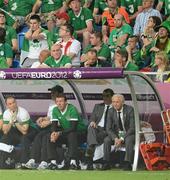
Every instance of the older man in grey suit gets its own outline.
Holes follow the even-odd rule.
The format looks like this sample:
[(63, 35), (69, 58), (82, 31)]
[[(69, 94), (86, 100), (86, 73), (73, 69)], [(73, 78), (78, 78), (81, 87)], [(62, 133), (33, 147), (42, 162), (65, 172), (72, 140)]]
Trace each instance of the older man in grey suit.
[(126, 149), (126, 153), (125, 156), (123, 169), (126, 170), (131, 170), (132, 168), (131, 163), (132, 165), (133, 159), (133, 151), (135, 140), (135, 127), (134, 110), (132, 106), (124, 104), (124, 96), (120, 94), (114, 94), (112, 98), (112, 104), (113, 108), (110, 109), (108, 113), (106, 130), (107, 130), (108, 135), (104, 140), (104, 156), (103, 158), (105, 163), (104, 164), (102, 169), (104, 170), (109, 169), (111, 168), (110, 163), (110, 159), (111, 145), (114, 144), (116, 149), (120, 147), (124, 144)]
[(92, 170), (93, 168), (93, 157), (96, 145), (98, 145), (102, 144), (104, 139), (107, 135), (106, 130), (106, 123), (108, 111), (111, 107), (112, 109), (111, 101), (113, 100), (111, 100), (114, 93), (113, 90), (108, 88), (104, 90), (102, 95), (103, 99), (103, 103), (97, 104), (96, 104), (94, 108), (91, 116), (87, 134), (87, 141), (88, 147), (86, 152), (86, 156), (88, 159), (88, 164), (87, 168), (88, 170)]

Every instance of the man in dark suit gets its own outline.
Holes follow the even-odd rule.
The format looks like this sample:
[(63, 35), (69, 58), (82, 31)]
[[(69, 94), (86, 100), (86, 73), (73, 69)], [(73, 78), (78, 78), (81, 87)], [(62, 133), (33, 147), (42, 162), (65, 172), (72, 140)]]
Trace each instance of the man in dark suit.
[(113, 108), (111, 108), (108, 112), (107, 122), (106, 129), (108, 135), (104, 140), (104, 158), (103, 156), (104, 161), (103, 170), (110, 169), (110, 159), (111, 145), (115, 144), (115, 149), (117, 149), (123, 145), (124, 144), (126, 149), (126, 153), (125, 156), (123, 169), (126, 170), (131, 170), (132, 168), (131, 163), (132, 165), (133, 159), (133, 151), (135, 140), (135, 126), (134, 111), (133, 107), (128, 105), (124, 104), (124, 96), (120, 94), (114, 94), (112, 98), (112, 104)]
[(88, 147), (86, 152), (86, 156), (88, 159), (88, 164), (87, 168), (88, 170), (92, 170), (93, 168), (93, 157), (96, 145), (98, 145), (102, 144), (104, 139), (107, 135), (106, 130), (106, 124), (107, 114), (109, 109), (112, 108), (111, 101), (112, 97), (114, 93), (112, 89), (105, 89), (103, 92), (102, 96), (103, 98), (103, 103), (97, 104), (96, 104), (94, 108), (91, 116), (90, 119), (87, 135), (87, 141)]

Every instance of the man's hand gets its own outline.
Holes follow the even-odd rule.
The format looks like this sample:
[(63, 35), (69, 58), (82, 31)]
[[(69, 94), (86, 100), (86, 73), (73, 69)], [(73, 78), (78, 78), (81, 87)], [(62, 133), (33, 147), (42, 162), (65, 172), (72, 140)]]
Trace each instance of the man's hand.
[(160, 49), (156, 47), (152, 47), (150, 50), (150, 52), (159, 52), (160, 50)]
[(123, 141), (122, 139), (116, 138), (115, 138), (114, 142), (115, 140), (115, 144), (113, 144), (117, 147), (120, 147)]
[(39, 117), (36, 122), (39, 127), (42, 127), (43, 117)]
[(109, 39), (107, 35), (104, 35), (103, 37), (103, 41), (106, 45), (107, 44)]
[(41, 30), (40, 28), (38, 29), (37, 30), (33, 32), (32, 37), (33, 39), (37, 39), (37, 36), (40, 34)]
[(52, 132), (50, 138), (51, 142), (55, 143), (59, 137), (60, 133), (58, 132)]
[(94, 15), (94, 19), (96, 24), (99, 24), (102, 18), (101, 15)]
[(129, 55), (130, 54), (132, 53), (132, 50), (130, 46), (126, 46), (126, 49)]
[(97, 128), (97, 127), (96, 123), (92, 121), (90, 124), (90, 127)]

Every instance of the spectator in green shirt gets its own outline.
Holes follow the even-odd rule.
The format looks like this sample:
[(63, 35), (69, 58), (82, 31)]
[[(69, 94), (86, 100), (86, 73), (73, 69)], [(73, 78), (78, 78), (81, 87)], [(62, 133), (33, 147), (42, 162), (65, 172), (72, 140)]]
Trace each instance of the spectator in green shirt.
[(11, 46), (7, 43), (5, 42), (6, 30), (4, 28), (0, 27), (0, 68), (8, 68), (12, 66), (13, 54)]
[(126, 49), (122, 48), (120, 49), (119, 49), (115, 52), (114, 61), (113, 67), (120, 68), (122, 68), (127, 71), (137, 71), (139, 70), (138, 66), (133, 63), (129, 61), (128, 60), (128, 51), (127, 53)]
[(110, 62), (111, 53), (109, 48), (108, 45), (104, 44), (102, 40), (102, 33), (100, 32), (93, 32), (92, 34), (91, 32), (90, 39), (90, 44), (85, 48), (81, 57), (81, 61), (84, 62), (82, 61), (86, 61), (86, 54), (89, 50), (93, 48), (94, 49), (96, 49), (97, 53), (97, 55), (98, 59), (102, 61), (106, 61)]
[(170, 21), (167, 20), (163, 22), (158, 28), (158, 34), (157, 38), (155, 38), (154, 42), (151, 44), (153, 45), (151, 49), (150, 48), (150, 52), (152, 52), (152, 58), (151, 67), (154, 63), (154, 61), (155, 53), (159, 51), (164, 51), (168, 56), (169, 59), (170, 57), (170, 40), (169, 36), (170, 32)]
[(18, 45), (17, 38), (16, 30), (13, 28), (7, 25), (6, 24), (6, 20), (5, 13), (2, 11), (0, 11), (0, 27), (2, 27), (6, 30), (6, 34), (5, 39), (7, 43), (11, 46), (12, 46), (12, 50), (15, 51), (19, 50), (18, 49)]
[(85, 54), (87, 60), (84, 62), (82, 62), (81, 66), (84, 67), (111, 67), (111, 64), (107, 61), (103, 61), (99, 59), (98, 60), (97, 54), (97, 50), (95, 49), (90, 49), (86, 54), (86, 56)]
[(81, 1), (79, 0), (69, 0), (68, 3), (68, 4), (71, 9), (68, 13), (68, 14), (70, 18), (70, 22), (76, 32), (78, 36), (78, 40), (80, 41), (81, 40), (83, 44), (82, 45), (84, 49), (89, 43), (90, 34), (93, 30), (93, 18), (91, 10), (87, 9), (88, 8), (83, 8), (81, 5)]
[(65, 55), (62, 55), (62, 51), (61, 46), (60, 44), (54, 44), (51, 49), (51, 56), (50, 56), (43, 62), (45, 63), (39, 66), (41, 68), (57, 67), (60, 68), (58, 67), (70, 68), (72, 67), (71, 58)]
[(132, 29), (130, 25), (126, 23), (125, 24), (124, 18), (122, 14), (115, 14), (114, 17), (114, 21), (115, 27), (111, 32), (109, 38), (109, 43), (110, 47), (113, 52), (118, 48), (116, 47), (120, 48), (118, 47), (125, 47), (127, 44), (127, 40), (130, 35), (132, 35)]
[(129, 37), (128, 40), (128, 46), (127, 44), (126, 49), (128, 53), (128, 61), (129, 61), (137, 65), (139, 68), (140, 69), (144, 67), (144, 61), (141, 56), (141, 53), (139, 48), (137, 48), (138, 46), (137, 47), (138, 41), (138, 37), (134, 35), (133, 35)]
[(162, 16), (165, 16), (165, 18), (169, 16), (170, 14), (170, 1), (168, 0), (159, 0), (159, 1), (156, 8), (159, 12), (160, 11), (164, 8), (165, 14)]

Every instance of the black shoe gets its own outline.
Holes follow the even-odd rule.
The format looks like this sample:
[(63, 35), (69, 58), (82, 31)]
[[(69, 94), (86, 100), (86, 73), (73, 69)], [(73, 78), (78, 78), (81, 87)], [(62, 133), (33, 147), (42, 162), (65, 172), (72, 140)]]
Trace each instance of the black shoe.
[(111, 165), (107, 163), (105, 163), (101, 166), (103, 167), (99, 170), (110, 170), (111, 169)]
[(86, 152), (85, 156), (88, 157), (93, 157), (94, 155), (95, 148), (91, 146), (89, 146), (86, 151)]
[(86, 170), (94, 170), (93, 165), (94, 164), (88, 164)]
[(53, 170), (59, 169), (58, 168), (58, 166), (56, 164), (52, 163), (50, 163), (48, 167), (48, 169)]
[(70, 165), (69, 169), (72, 170), (80, 170), (81, 169), (79, 165), (71, 164)]
[(132, 166), (130, 162), (126, 161), (123, 165), (123, 170), (128, 171), (132, 171)]

